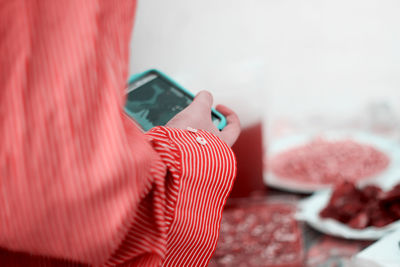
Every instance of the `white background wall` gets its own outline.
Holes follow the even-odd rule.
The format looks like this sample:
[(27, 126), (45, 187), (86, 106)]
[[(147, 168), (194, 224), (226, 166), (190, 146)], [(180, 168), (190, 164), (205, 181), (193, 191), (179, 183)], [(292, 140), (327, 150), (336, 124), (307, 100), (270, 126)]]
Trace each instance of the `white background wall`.
[(228, 104), (237, 110), (244, 126), (259, 118), (260, 114), (298, 116), (320, 113), (342, 117), (361, 112), (370, 103), (386, 102), (398, 113), (400, 109), (400, 0), (205, 0), (199, 1), (177, 0), (139, 0), (132, 42), (130, 73), (134, 73), (154, 67), (164, 71), (187, 88), (195, 92), (206, 88), (214, 93), (217, 102)]

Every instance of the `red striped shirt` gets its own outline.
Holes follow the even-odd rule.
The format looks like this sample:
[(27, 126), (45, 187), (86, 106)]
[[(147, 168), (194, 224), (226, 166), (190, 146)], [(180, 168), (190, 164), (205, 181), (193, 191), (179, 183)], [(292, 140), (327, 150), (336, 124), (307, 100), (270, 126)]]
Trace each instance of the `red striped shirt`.
[[(0, 81), (3, 87), (0, 91), (0, 248), (0, 262), (4, 264), (44, 265), (83, 263), (93, 265), (113, 265), (118, 264), (156, 266), (206, 266), (216, 246), (222, 210), (232, 185), (236, 170), (234, 155), (229, 147), (217, 137), (205, 131), (194, 132), (157, 126), (144, 136), (123, 112), (124, 90), (127, 73), (130, 34), (136, 1), (125, 1), (88, 0), (54, 1), (0, 0)], [(206, 145), (199, 144), (196, 139), (199, 135), (208, 141)]]

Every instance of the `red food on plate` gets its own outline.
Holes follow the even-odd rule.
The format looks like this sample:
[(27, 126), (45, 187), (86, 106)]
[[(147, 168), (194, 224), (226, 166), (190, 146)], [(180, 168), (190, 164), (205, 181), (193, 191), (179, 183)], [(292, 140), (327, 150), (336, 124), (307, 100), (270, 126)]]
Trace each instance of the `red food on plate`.
[(383, 196), (383, 190), (379, 187), (375, 185), (367, 185), (361, 190), (363, 200), (367, 200), (378, 199)]
[(248, 267), (255, 266), (259, 267), (263, 266), (272, 267), (294, 267), (303, 266), (303, 253), (301, 232), (299, 226), (294, 217), (295, 209), (293, 205), (278, 203), (251, 203), (230, 209), (224, 211), (221, 224), (220, 235), (215, 254), (211, 261), (209, 266), (213, 267), (218, 266), (244, 266)]
[(390, 212), (392, 212), (394, 216), (399, 217), (400, 219), (400, 203), (392, 203), (394, 204), (390, 205), (390, 209), (389, 207)]
[(356, 229), (361, 229), (366, 228), (369, 222), (368, 214), (366, 212), (362, 211), (363, 212), (359, 212), (355, 217), (351, 218), (349, 222), (348, 223), (349, 226)]
[(374, 185), (368, 185), (361, 189), (357, 188), (352, 182), (344, 181), (337, 185), (334, 190), (327, 206), (319, 213), (322, 218), (331, 218), (346, 224), (350, 227), (357, 229), (363, 229), (369, 226), (382, 227), (400, 219), (400, 185), (398, 185), (391, 190), (383, 193), (382, 189)]
[(385, 203), (389, 202), (393, 202), (397, 200), (400, 200), (400, 184), (398, 184), (391, 190), (382, 195), (382, 201)]
[(346, 223), (350, 221), (354, 215), (359, 213), (363, 209), (362, 196), (361, 192), (357, 189), (353, 183), (348, 182), (344, 182), (339, 185), (336, 188), (333, 192), (327, 207), (321, 211), (321, 217), (330, 217), (335, 219), (343, 223)]
[(280, 178), (290, 180), (300, 181), (308, 184), (327, 185), (336, 183), (345, 180), (354, 182), (374, 176), (384, 170), (389, 165), (389, 159), (387, 155), (373, 147), (369, 145), (359, 143), (352, 140), (332, 141), (328, 141), (321, 138), (318, 138), (305, 145), (299, 146), (280, 153), (273, 157), (270, 162), (270, 166), (273, 173)]

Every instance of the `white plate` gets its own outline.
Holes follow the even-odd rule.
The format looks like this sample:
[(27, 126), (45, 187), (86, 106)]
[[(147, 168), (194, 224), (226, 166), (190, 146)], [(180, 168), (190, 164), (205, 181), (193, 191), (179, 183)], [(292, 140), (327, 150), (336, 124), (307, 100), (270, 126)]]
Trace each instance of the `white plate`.
[(321, 218), (319, 215), (320, 211), (328, 204), (331, 194), (331, 190), (323, 190), (313, 194), (312, 196), (302, 201), (299, 206), (299, 211), (297, 215), (297, 219), (307, 222), (310, 226), (323, 233), (348, 239), (367, 240), (376, 240), (389, 233), (397, 229), (400, 229), (400, 220), (392, 223), (384, 227), (368, 227), (364, 229), (354, 229), (333, 219), (325, 218)]
[[(400, 144), (392, 140), (362, 132), (327, 132), (327, 133), (315, 135), (294, 135), (277, 140), (270, 145), (268, 156), (271, 158), (280, 153), (289, 149), (310, 143), (313, 140), (317, 137), (321, 137), (326, 140), (334, 141), (350, 139), (358, 143), (370, 145), (387, 155), (390, 161), (386, 169), (377, 175), (364, 179), (359, 182), (360, 186), (370, 183), (378, 184), (382, 189), (388, 189), (400, 182)], [(264, 183), (268, 186), (296, 193), (312, 193), (318, 190), (330, 188), (330, 185), (324, 184), (308, 183), (303, 181), (291, 180), (287, 178), (281, 178), (267, 169), (264, 173)]]

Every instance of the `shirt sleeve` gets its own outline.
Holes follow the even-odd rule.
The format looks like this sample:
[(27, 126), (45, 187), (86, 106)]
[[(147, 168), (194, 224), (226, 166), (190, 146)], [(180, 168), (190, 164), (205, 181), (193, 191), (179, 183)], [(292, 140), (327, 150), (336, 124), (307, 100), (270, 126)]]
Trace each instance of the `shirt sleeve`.
[[(188, 130), (174, 129), (166, 127), (155, 127), (149, 131), (147, 135), (154, 148), (159, 154), (163, 164), (167, 167), (167, 175), (157, 172), (153, 172), (155, 181), (165, 186), (165, 206), (160, 206), (154, 212), (165, 210), (164, 218), (159, 218), (165, 222), (165, 239), (160, 244), (159, 254), (140, 253), (139, 244), (144, 232), (148, 238), (153, 235), (151, 224), (145, 229), (143, 223), (139, 229), (134, 221), (124, 241), (107, 265), (120, 264), (124, 262), (135, 265), (143, 264), (157, 266), (162, 262), (162, 266), (206, 266), (214, 252), (218, 238), (220, 222), (224, 205), (231, 189), (236, 172), (236, 161), (233, 153), (229, 146), (216, 136), (203, 130), (192, 129)], [(149, 247), (158, 247), (153, 242)], [(157, 169), (156, 165), (153, 169)]]
[(136, 1), (132, 0), (8, 1), (0, 1), (0, 79), (2, 83), (0, 102), (0, 261), (2, 265), (43, 266), (49, 259), (95, 265), (100, 265), (125, 262), (136, 265), (204, 265), (212, 254), (217, 237), (220, 214), (235, 172), (233, 155), (229, 147), (216, 137), (203, 131), (193, 132), (157, 127), (145, 136), (123, 113), (129, 53), (129, 43)]

